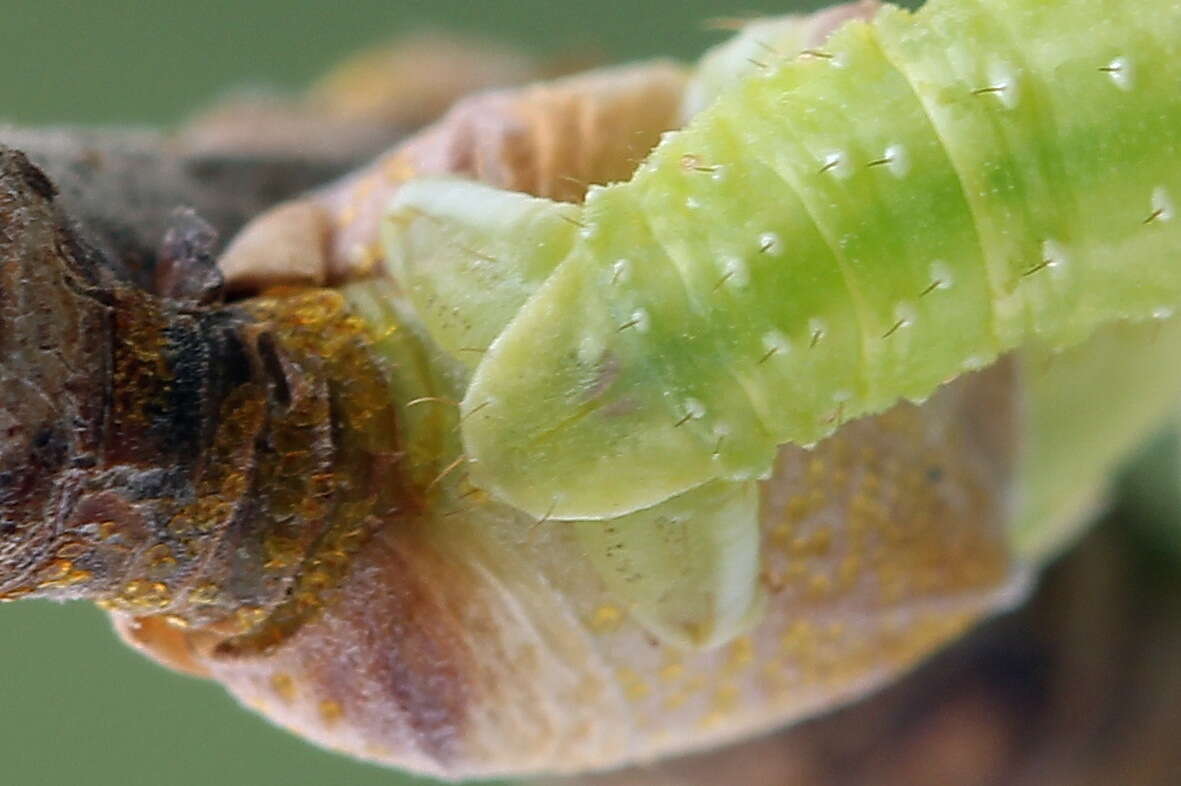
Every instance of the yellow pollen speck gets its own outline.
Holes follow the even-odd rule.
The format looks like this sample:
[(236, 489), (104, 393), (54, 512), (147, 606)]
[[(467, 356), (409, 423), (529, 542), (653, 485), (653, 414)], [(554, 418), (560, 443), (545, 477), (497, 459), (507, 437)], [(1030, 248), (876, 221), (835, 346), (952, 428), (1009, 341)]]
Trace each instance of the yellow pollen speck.
[(190, 593), (188, 598), (189, 602), (198, 605), (210, 605), (216, 603), (221, 589), (215, 583), (204, 583), (194, 588)]
[(730, 646), (730, 651), (728, 665), (733, 670), (741, 670), (750, 664), (753, 659), (753, 645), (749, 636), (742, 636), (735, 640)]
[(339, 721), (343, 714), (343, 709), (339, 703), (330, 699), (325, 699), (319, 703), (319, 714), (322, 721), (326, 724), (333, 724)]
[(161, 582), (142, 579), (137, 579), (127, 583), (123, 588), (120, 599), (130, 607), (143, 610), (161, 609), (169, 605), (172, 601), (172, 597), (167, 585)]
[(638, 701), (647, 697), (650, 692), (649, 684), (636, 672), (628, 668), (622, 668), (617, 671), (617, 677), (628, 698), (633, 701)]
[(712, 697), (713, 709), (714, 713), (725, 714), (732, 713), (737, 705), (738, 693), (737, 687), (730, 683), (723, 683), (717, 688)]
[(600, 633), (611, 632), (618, 629), (624, 618), (624, 614), (622, 610), (616, 606), (610, 605), (603, 605), (594, 610), (590, 623), (593, 630)]
[(684, 675), (685, 671), (684, 666), (678, 662), (671, 662), (663, 667), (660, 671), (661, 678), (667, 682), (674, 682), (678, 680)]
[(294, 700), (296, 693), (296, 687), (293, 678), (289, 675), (280, 671), (271, 677), (271, 686), (278, 697), (285, 702), (289, 703)]
[(73, 563), (67, 559), (57, 559), (50, 562), (43, 570), (41, 575), (44, 580), (49, 581), (59, 579), (68, 574), (73, 567)]
[(238, 472), (231, 472), (222, 483), (221, 494), (224, 498), (231, 499), (236, 499), (244, 494), (246, 490), (248, 482), (244, 473)]
[[(91, 571), (76, 568), (70, 559), (55, 559), (48, 563), (43, 569), (38, 582), (38, 589), (65, 588), (86, 581), (92, 577)], [(15, 593), (9, 593), (8, 598), (18, 597)]]
[(250, 606), (245, 606), (236, 610), (234, 616), (235, 622), (240, 630), (249, 630), (255, 627), (265, 619), (267, 615), (266, 611), (261, 608)]

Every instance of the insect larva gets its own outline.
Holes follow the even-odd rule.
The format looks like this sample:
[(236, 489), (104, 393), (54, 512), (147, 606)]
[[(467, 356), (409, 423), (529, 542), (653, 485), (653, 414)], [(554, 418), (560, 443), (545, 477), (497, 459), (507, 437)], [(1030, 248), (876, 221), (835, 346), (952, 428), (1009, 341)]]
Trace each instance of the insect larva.
[[(1076, 0), (1063, 4), (936, 1), (915, 15), (888, 7), (870, 24), (849, 24), (824, 46), (843, 66), (815, 57), (783, 64), (726, 92), (684, 131), (668, 135), (630, 182), (590, 190), (578, 221), (584, 226), (569, 253), (482, 356), (463, 404), (465, 411), (494, 401), (464, 423), (464, 444), (476, 482), (526, 511), (570, 519), (611, 517), (646, 507), (717, 477), (739, 481), (765, 474), (777, 443), (812, 444), (836, 428), (832, 416), (841, 395), (842, 420), (881, 410), (901, 397), (921, 399), (943, 381), (1036, 337), (1054, 347), (1069, 346), (1112, 319), (1144, 319), (1181, 296), (1181, 273), (1168, 261), (1181, 245), (1181, 225), (1173, 219), (1173, 196), (1181, 193), (1181, 157), (1173, 140), (1181, 112), (1176, 91), (1181, 65), (1166, 53), (1181, 30), (1181, 14), (1168, 3), (1149, 17), (1116, 0)], [(717, 259), (741, 259), (750, 281), (743, 287), (719, 286)], [(800, 350), (766, 364), (763, 336), (778, 332)], [(677, 427), (686, 398), (700, 400), (709, 414)], [(611, 266), (622, 257), (632, 262), (625, 285)], [(532, 260), (531, 237), (518, 235), (522, 260)], [(687, 156), (716, 168), (707, 173), (683, 167)], [(645, 331), (618, 329), (643, 312)], [(1063, 17), (1085, 21), (1085, 32), (1063, 24)], [(1110, 78), (1135, 73), (1131, 84)]]
[[(454, 312), (481, 335), (460, 339), (488, 346), (466, 398), (465, 447), (474, 480), (541, 518), (610, 518), (638, 507), (659, 519), (685, 489), (716, 476), (740, 482), (763, 475), (776, 442), (789, 438), (808, 446), (853, 418), (898, 399), (923, 400), (944, 380), (985, 366), (1029, 331), (1051, 345), (1068, 344), (1106, 319), (1155, 313), (1160, 307), (1121, 303), (1078, 324), (1065, 305), (1038, 316), (1079, 287), (1082, 232), (1066, 233), (1035, 147), (997, 153), (996, 118), (1008, 135), (1039, 131), (1039, 104), (1030, 85), (1017, 101), (1016, 71), (991, 53), (964, 53), (984, 87), (950, 69), (886, 50), (934, 52), (941, 36), (958, 36), (937, 5), (913, 22), (901, 12), (886, 12), (873, 27), (853, 27), (825, 45), (841, 66), (819, 57), (748, 79), (685, 132), (670, 135), (630, 184), (590, 190), (581, 218), (571, 218), (569, 206), (457, 182), (411, 181), (397, 195), (386, 237), (389, 257), (436, 339), (449, 346)], [(667, 632), (646, 592), (615, 587), (655, 629)], [(915, 80), (934, 96), (960, 90), (950, 120), (923, 105)], [(498, 291), (491, 280), (471, 271), (493, 257), (519, 281)], [(1017, 184), (1031, 180), (1041, 191), (1010, 189), (991, 199), (979, 173)], [(1071, 54), (1071, 73), (1105, 88), (1103, 73)], [(1159, 186), (1143, 209), (1153, 222), (1172, 214)], [(1143, 217), (1124, 217), (1121, 240), (1135, 245)], [(885, 105), (892, 110), (869, 124), (847, 110)], [(954, 21), (997, 33), (999, 23), (977, 9), (978, 18)], [(1053, 231), (1006, 234), (1002, 224), (1020, 220)], [(703, 617), (727, 631), (746, 610), (721, 620), (703, 609)], [(953, 124), (965, 143), (945, 144), (941, 125)], [(720, 575), (704, 568), (697, 579), (706, 584)], [(990, 294), (999, 275), (1006, 294)], [(536, 297), (531, 292), (560, 264)], [(502, 326), (528, 301), (504, 335)]]

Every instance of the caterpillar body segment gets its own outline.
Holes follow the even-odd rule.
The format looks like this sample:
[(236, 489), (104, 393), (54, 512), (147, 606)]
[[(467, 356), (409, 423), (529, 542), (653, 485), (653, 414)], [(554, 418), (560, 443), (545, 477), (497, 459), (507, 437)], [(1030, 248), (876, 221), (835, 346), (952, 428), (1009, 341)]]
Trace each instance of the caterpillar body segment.
[(1180, 65), (1166, 53), (1181, 31), (1181, 9), (1164, 3), (1147, 30), (1124, 3), (1083, 0), (1055, 4), (934, 1), (916, 15), (887, 7), (871, 25), (848, 24), (825, 45), (826, 58), (809, 57), (752, 76), (718, 99), (685, 130), (668, 136), (629, 182), (589, 192), (572, 252), (497, 338), (476, 369), (463, 404), (465, 447), (476, 482), (535, 515), (574, 519), (622, 516), (719, 477), (741, 482), (765, 474), (776, 443), (812, 444), (852, 417), (884, 409), (901, 397), (922, 400), (940, 384), (1036, 336), (1052, 348), (1072, 345), (1106, 322), (1161, 316), (1181, 298), (1181, 268), (1166, 263), (1181, 245), (1173, 195), (1181, 194), (1181, 160), (1169, 130), (1181, 126)]
[[(901, 397), (921, 399), (973, 356), (979, 366), (995, 357), (998, 347), (988, 332), (990, 309), (979, 245), (957, 178), (906, 82), (882, 55), (869, 26), (856, 26), (839, 40), (843, 68), (827, 63), (806, 63), (775, 89), (761, 81), (751, 86), (751, 122), (731, 127), (750, 148), (758, 139), (766, 153), (756, 155), (799, 196), (807, 216), (831, 249), (832, 265), (841, 275), (859, 335), (856, 353), (842, 353), (834, 362), (852, 370), (844, 391), (833, 388), (824, 393), (856, 400), (875, 408)], [(778, 433), (799, 433), (811, 442), (824, 414), (824, 400), (781, 419)], [(869, 123), (859, 116), (859, 107), (876, 105), (894, 108)], [(810, 266), (813, 258), (795, 258), (786, 249), (782, 264)], [(833, 145), (831, 128), (845, 129), (839, 148)], [(781, 305), (773, 295), (766, 299), (768, 317)], [(832, 354), (821, 338), (811, 351)]]
[[(962, 182), (988, 263), (998, 317), (997, 330), (1006, 347), (1032, 333), (1057, 346), (1075, 343), (1100, 323), (1114, 318), (1145, 318), (1163, 304), (1175, 301), (1181, 281), (1174, 266), (1161, 264), (1177, 247), (1177, 230), (1152, 203), (1170, 201), (1181, 182), (1176, 132), (1181, 115), (1175, 89), (1181, 68), (1168, 53), (1181, 27), (1181, 9), (1163, 3), (1158, 14), (1144, 14), (1122, 2), (1087, 0), (1068, 4), (1010, 3), (989, 14), (977, 2), (927, 15), (927, 25), (913, 25), (899, 12), (884, 12), (876, 23), (884, 49), (913, 84)], [(949, 100), (945, 84), (949, 73), (961, 84), (977, 85), (966, 99)], [(1087, 47), (1081, 51), (1079, 34), (1062, 23), (1062, 13), (1087, 22)], [(970, 54), (960, 44), (969, 35), (992, 55)]]

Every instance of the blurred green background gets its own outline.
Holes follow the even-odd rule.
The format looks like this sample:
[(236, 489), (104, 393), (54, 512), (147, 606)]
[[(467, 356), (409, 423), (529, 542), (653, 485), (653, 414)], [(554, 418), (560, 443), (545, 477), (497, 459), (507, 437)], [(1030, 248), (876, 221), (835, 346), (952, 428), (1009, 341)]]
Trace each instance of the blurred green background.
[(595, 52), (616, 60), (664, 54), (691, 57), (720, 36), (705, 29), (704, 21), (717, 16), (818, 7), (824, 0), (762, 0), (761, 7), (748, 0), (599, 0), (595, 3), (542, 0), (491, 2), (464, 0), (255, 0), (205, 0), (195, 3), (124, 0), (3, 0), (0, 4), (0, 116), (25, 122), (73, 121), (156, 124), (176, 120), (228, 87), (248, 83), (299, 86), (342, 55), (399, 31), (426, 28), (472, 31), (493, 35), (538, 53)]
[[(401, 31), (428, 28), (474, 31), (500, 37), (530, 51), (555, 55), (596, 53), (618, 60), (665, 54), (691, 57), (722, 36), (705, 30), (706, 18), (752, 11), (750, 0), (600, 0), (592, 4), (544, 0), (485, 2), (466, 0), (263, 0), (206, 0), (196, 3), (119, 0), (0, 0), (0, 119), (27, 124), (82, 123), (158, 125), (175, 123), (231, 87), (256, 84), (298, 88), (342, 55)], [(0, 606), (0, 784), (7, 786), (148, 786), (321, 786), (420, 783), (386, 770), (360, 764), (310, 747), (237, 706), (219, 687), (168, 673), (119, 644), (102, 614), (88, 606), (27, 602)], [(769, 2), (753, 10), (779, 13), (820, 3)]]

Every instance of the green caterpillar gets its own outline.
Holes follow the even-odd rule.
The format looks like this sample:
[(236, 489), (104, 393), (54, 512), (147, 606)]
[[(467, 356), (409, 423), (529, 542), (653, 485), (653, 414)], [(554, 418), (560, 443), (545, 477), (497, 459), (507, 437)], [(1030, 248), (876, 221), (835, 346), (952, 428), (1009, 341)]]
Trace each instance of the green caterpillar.
[[(924, 400), (940, 384), (1032, 341), (1050, 351), (1076, 345), (1105, 323), (1169, 318), (1181, 296), (1181, 228), (1174, 200), (1181, 197), (1181, 60), (1168, 55), (1181, 34), (1181, 7), (1167, 1), (1133, 7), (1120, 0), (1008, 1), (934, 0), (916, 14), (887, 6), (871, 24), (848, 24), (821, 49), (782, 64), (766, 63), (720, 95), (682, 131), (668, 135), (629, 182), (593, 189), (579, 207), (453, 182), (412, 182), (393, 203), (386, 239), (391, 259), (438, 343), (475, 364), (461, 411), (464, 448), (474, 482), (538, 518), (576, 520), (655, 516), (687, 492), (720, 497), (748, 490), (768, 472), (778, 444), (813, 445), (851, 418), (884, 410), (899, 399)], [(746, 586), (696, 641), (724, 639), (756, 605), (757, 548), (641, 590), (603, 567), (642, 609), (666, 608), (678, 589), (738, 575), (731, 560), (743, 559)], [(757, 543), (757, 515), (723, 517), (733, 537)], [(459, 248), (450, 264), (420, 264), (425, 248)], [(652, 527), (628, 529), (635, 554), (654, 547)], [(664, 611), (653, 614), (656, 629), (669, 621)]]

